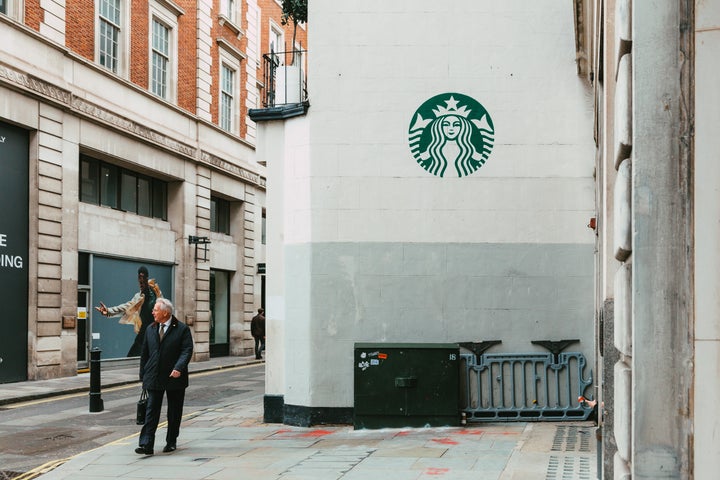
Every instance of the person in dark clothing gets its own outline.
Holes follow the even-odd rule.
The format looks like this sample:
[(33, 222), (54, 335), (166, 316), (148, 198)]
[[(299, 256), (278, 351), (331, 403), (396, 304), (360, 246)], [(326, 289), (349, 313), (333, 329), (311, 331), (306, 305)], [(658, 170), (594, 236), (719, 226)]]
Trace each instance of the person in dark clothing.
[(185, 391), (189, 384), (188, 367), (193, 351), (193, 340), (189, 327), (174, 316), (172, 303), (168, 299), (160, 298), (156, 302), (152, 312), (156, 322), (147, 329), (141, 355), (139, 375), (144, 389), (148, 392), (148, 400), (145, 421), (139, 437), (139, 446), (134, 451), (139, 454), (153, 455), (156, 430), (159, 423), (164, 394), (168, 397), (168, 422), (165, 446), (163, 452), (168, 453), (176, 450), (183, 410)]
[(261, 353), (265, 350), (265, 324), (264, 309), (259, 307), (258, 314), (251, 319), (251, 334), (255, 341), (255, 359), (261, 359), (262, 357)]
[(136, 336), (126, 356), (131, 357), (140, 356), (147, 327), (153, 323), (153, 308), (157, 299), (162, 297), (162, 293), (157, 284), (153, 279), (149, 279), (149, 274), (146, 266), (141, 266), (138, 270), (138, 280), (140, 291), (134, 295), (132, 299), (120, 305), (112, 307), (107, 307), (102, 301), (99, 306), (94, 308), (107, 318), (123, 314), (119, 322), (120, 324), (133, 324)]

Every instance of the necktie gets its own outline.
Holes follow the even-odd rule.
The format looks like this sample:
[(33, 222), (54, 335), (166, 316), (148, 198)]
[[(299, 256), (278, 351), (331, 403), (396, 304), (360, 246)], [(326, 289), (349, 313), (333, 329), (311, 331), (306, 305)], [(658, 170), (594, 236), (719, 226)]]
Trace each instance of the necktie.
[(161, 341), (162, 341), (165, 331), (164, 333), (165, 324), (160, 324), (159, 336), (160, 340)]

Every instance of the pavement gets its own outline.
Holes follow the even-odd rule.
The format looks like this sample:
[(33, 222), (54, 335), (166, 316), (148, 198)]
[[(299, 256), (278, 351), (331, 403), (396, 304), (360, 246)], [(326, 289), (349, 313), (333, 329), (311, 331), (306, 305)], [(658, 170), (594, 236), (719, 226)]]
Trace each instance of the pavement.
[[(19, 480), (38, 478), (45, 480), (99, 480), (111, 478), (125, 480), (165, 479), (190, 480), (234, 480), (248, 478), (255, 480), (384, 480), (486, 480), (588, 480), (597, 478), (595, 427), (594, 422), (516, 422), (471, 424), (463, 427), (368, 429), (356, 430), (350, 425), (321, 425), (308, 428), (263, 423), (262, 401), (253, 401), (190, 413), (184, 417), (176, 451), (168, 454), (161, 453), (161, 443), (152, 457), (134, 454), (138, 434), (114, 441), (93, 450), (37, 468), (20, 476)], [(68, 378), (0, 384), (0, 405), (89, 390), (89, 372)], [(221, 357), (189, 364), (191, 373), (251, 364), (259, 362), (252, 357)], [(102, 388), (137, 382), (137, 366), (102, 370)], [(164, 439), (164, 423), (156, 435)]]

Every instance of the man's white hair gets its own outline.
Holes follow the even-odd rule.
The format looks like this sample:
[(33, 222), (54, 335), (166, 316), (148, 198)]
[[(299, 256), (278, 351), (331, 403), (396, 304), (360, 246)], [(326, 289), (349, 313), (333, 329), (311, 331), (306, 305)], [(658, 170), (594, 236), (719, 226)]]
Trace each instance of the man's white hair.
[(160, 309), (167, 312), (172, 315), (174, 309), (173, 305), (171, 301), (165, 298), (159, 298), (155, 301), (157, 306), (158, 304)]

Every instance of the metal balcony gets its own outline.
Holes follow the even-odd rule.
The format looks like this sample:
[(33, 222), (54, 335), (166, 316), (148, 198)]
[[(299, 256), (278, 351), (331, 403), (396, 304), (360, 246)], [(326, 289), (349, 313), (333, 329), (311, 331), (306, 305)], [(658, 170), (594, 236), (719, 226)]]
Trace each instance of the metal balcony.
[(262, 102), (263, 108), (251, 109), (248, 115), (255, 121), (281, 119), (305, 114), (309, 106), (307, 86), (307, 50), (295, 50), (284, 52), (271, 52), (263, 55), (263, 80), (264, 88), (262, 92)]

